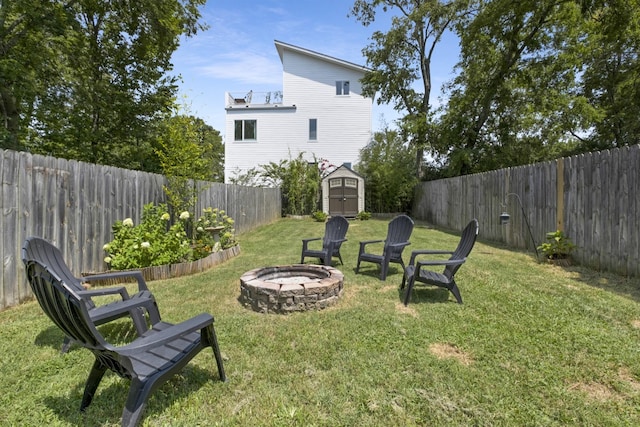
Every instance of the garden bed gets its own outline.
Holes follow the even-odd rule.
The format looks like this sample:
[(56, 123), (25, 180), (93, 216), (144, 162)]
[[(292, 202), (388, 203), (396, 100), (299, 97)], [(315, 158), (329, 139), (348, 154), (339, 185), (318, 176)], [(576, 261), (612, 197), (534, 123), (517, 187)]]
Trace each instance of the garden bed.
[[(227, 249), (212, 253), (206, 257), (191, 262), (147, 267), (136, 270), (141, 270), (145, 281), (151, 281), (183, 276), (199, 273), (224, 262), (240, 254), (240, 246), (237, 245)], [(133, 280), (130, 278), (116, 278), (90, 282), (94, 285), (111, 285)], [(84, 277), (104, 273), (102, 272), (89, 272), (81, 274)]]

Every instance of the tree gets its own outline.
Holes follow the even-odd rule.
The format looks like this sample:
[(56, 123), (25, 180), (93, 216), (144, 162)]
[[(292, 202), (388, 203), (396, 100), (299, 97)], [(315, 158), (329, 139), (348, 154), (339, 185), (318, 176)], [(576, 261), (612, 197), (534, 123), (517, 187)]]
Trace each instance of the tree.
[(376, 132), (372, 140), (360, 153), (360, 161), (357, 167), (357, 172), (364, 177), (366, 184), (366, 210), (370, 212), (404, 212), (409, 210), (413, 197), (413, 191), (417, 181), (413, 169), (414, 149), (407, 146), (397, 132), (386, 127), (383, 131)]
[(0, 148), (19, 150), (24, 149), (24, 141), (28, 133), (27, 128), (28, 119), (36, 105), (36, 100), (47, 85), (55, 84), (59, 76), (57, 57), (58, 53), (57, 44), (64, 42), (65, 29), (70, 17), (63, 2), (44, 2), (40, 0), (0, 1), (0, 115), (2, 122), (0, 129)]
[(186, 115), (176, 114), (163, 122), (159, 129), (156, 153), (160, 161), (161, 170), (168, 180), (168, 184), (164, 189), (173, 212), (192, 211), (198, 196), (198, 188), (193, 181), (197, 180), (210, 181), (220, 181), (223, 174), (223, 159), (223, 148), (220, 133), (204, 123), (201, 119)]
[[(445, 32), (460, 15), (465, 12), (467, 0), (444, 1), (426, 0), (356, 0), (351, 12), (355, 18), (365, 26), (370, 25), (375, 19), (379, 6), (384, 13), (391, 10), (399, 12), (392, 19), (391, 27), (386, 33), (379, 31), (374, 32), (371, 38), (372, 43), (362, 50), (372, 71), (366, 73), (362, 81), (364, 94), (373, 98), (378, 93), (377, 103), (392, 103), (396, 111), (406, 113), (401, 120), (401, 126), (406, 137), (415, 148), (415, 173), (418, 178), (421, 174), (421, 168), (432, 116), (429, 99), (432, 88), (431, 77), (431, 61), (435, 48)], [(421, 82), (420, 87), (416, 88), (416, 82)]]
[[(169, 116), (175, 102), (176, 78), (166, 75), (173, 68), (170, 59), (182, 36), (191, 36), (204, 27), (197, 22), (200, 16), (198, 9), (206, 0), (141, 0), (133, 2), (117, 2), (100, 0), (52, 1), (48, 2), (25, 0), (25, 8), (11, 12), (11, 22), (21, 22), (22, 32), (39, 36), (22, 37), (22, 50), (40, 53), (39, 40), (46, 41), (42, 46), (52, 52), (29, 68), (33, 73), (17, 76), (12, 85), (3, 84), (3, 88), (10, 93), (2, 99), (16, 98), (19, 107), (19, 128), (28, 138), (24, 147), (34, 152), (143, 170), (152, 150), (154, 122)], [(61, 16), (57, 25), (38, 26), (55, 16)], [(29, 88), (31, 97), (26, 97), (22, 87)], [(25, 10), (32, 5), (40, 14)], [(12, 117), (6, 108), (5, 118)], [(47, 39), (56, 32), (58, 38)], [(26, 59), (24, 52), (19, 58)]]
[(638, 53), (640, 49), (640, 2), (636, 0), (597, 0), (584, 2), (584, 13), (589, 22), (589, 30), (585, 38), (584, 59), (585, 69), (581, 94), (588, 100), (589, 105), (596, 109), (599, 114), (593, 122), (593, 133), (583, 142), (588, 150), (598, 150), (640, 143), (640, 60)]
[(461, 71), (449, 88), (449, 102), (440, 121), (437, 141), (434, 145), (436, 153), (447, 157), (450, 174), (457, 175), (552, 158), (562, 151), (572, 149), (574, 141), (566, 135), (579, 135), (594, 112), (586, 107), (584, 101), (577, 95), (577, 79), (581, 72), (581, 59), (576, 47), (585, 26), (577, 2), (569, 0), (528, 0), (517, 2), (506, 0), (476, 0), (473, 13), (456, 23), (456, 28), (461, 40), (461, 60), (458, 67)]

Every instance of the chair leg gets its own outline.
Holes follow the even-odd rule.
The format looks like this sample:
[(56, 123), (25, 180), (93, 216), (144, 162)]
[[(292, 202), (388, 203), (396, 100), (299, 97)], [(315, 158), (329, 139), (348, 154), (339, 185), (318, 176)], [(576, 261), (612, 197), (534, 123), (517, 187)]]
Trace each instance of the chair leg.
[(360, 263), (361, 261), (359, 256), (358, 259), (356, 269), (356, 274), (360, 273), (359, 272)]
[(452, 286), (449, 288), (450, 292), (454, 295), (458, 303), (460, 304), (464, 303), (462, 301), (461, 295), (458, 288), (456, 283), (455, 282), (452, 282)]
[(388, 264), (384, 263), (381, 263), (381, 267), (380, 280), (384, 281), (385, 279), (386, 281), (388, 266)]
[(81, 402), (80, 411), (84, 411), (88, 407), (92, 401), (94, 395), (107, 369), (106, 365), (102, 364), (97, 358), (93, 365), (86, 383), (82, 400)]
[(137, 425), (146, 407), (147, 400), (153, 388), (149, 382), (142, 382), (136, 378), (132, 378), (127, 400), (123, 410), (121, 424), (124, 427), (133, 427)]
[(72, 343), (70, 337), (67, 336), (66, 335), (61, 348), (61, 352), (62, 354), (67, 353)]
[(219, 374), (221, 381), (226, 382), (226, 375), (224, 370), (222, 357), (213, 325), (211, 324), (201, 330), (201, 336), (203, 346), (211, 346), (215, 357)]
[(340, 253), (337, 254), (337, 255), (340, 261), (341, 265), (344, 265), (344, 262), (343, 261)]
[[(404, 304), (405, 308), (408, 305), (414, 285), (415, 281), (415, 277), (412, 275), (408, 277), (407, 284), (407, 285), (405, 289), (404, 300)], [(404, 279), (403, 277), (403, 281), (404, 283)]]

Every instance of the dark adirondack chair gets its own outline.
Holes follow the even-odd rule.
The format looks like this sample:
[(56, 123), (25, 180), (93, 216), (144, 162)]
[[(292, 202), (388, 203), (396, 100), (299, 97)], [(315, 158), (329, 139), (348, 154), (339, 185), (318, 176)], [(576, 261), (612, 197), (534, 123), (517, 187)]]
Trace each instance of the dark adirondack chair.
[[(404, 306), (408, 305), (415, 283), (419, 282), (424, 284), (446, 288), (454, 295), (458, 303), (462, 305), (462, 299), (454, 277), (457, 271), (466, 260), (472, 249), (477, 238), (479, 228), (477, 219), (473, 219), (468, 224), (463, 231), (458, 245), (455, 251), (427, 250), (413, 250), (409, 264), (406, 268), (400, 289), (405, 288), (405, 281), (407, 284), (404, 295)], [(451, 255), (447, 260), (425, 260), (421, 261), (416, 258), (422, 255)], [(443, 273), (440, 273), (426, 269), (430, 266), (437, 266), (440, 265), (445, 265)]]
[[(305, 257), (312, 257), (317, 258), (325, 265), (331, 266), (332, 257), (337, 257), (343, 265), (343, 261), (340, 253), (340, 249), (343, 242), (348, 241), (345, 237), (349, 226), (348, 220), (342, 216), (333, 216), (326, 222), (325, 229), (325, 233), (323, 238), (318, 237), (305, 239), (301, 240), (303, 244), (300, 264), (304, 263)], [(322, 240), (322, 249), (311, 249), (308, 242)]]
[[(101, 274), (80, 278), (75, 277), (66, 264), (59, 249), (44, 239), (37, 237), (30, 237), (25, 241), (22, 252), (23, 261), (25, 265), (31, 261), (36, 261), (45, 266), (70, 287), (76, 293), (84, 298), (83, 300), (87, 307), (90, 320), (97, 326), (123, 317), (130, 316), (138, 334), (142, 335), (148, 328), (144, 308), (150, 303), (155, 304), (155, 300), (146, 283), (140, 271), (114, 272)], [(90, 289), (85, 289), (83, 283), (97, 280), (130, 277), (137, 279), (139, 291), (130, 296), (124, 286)], [(120, 300), (97, 306), (91, 297), (98, 297), (108, 295), (120, 295)], [(62, 346), (62, 353), (66, 352), (71, 344), (70, 336), (66, 336)], [(148, 319), (153, 323), (160, 322), (160, 317)], [(148, 315), (157, 315), (157, 309), (152, 312), (146, 311)]]
[[(38, 261), (30, 260), (25, 263), (28, 280), (41, 307), (50, 319), (71, 338), (94, 354), (95, 359), (86, 383), (80, 408), (82, 412), (89, 406), (105, 372), (111, 370), (121, 377), (131, 380), (129, 391), (122, 415), (121, 426), (134, 426), (138, 424), (146, 407), (148, 398), (153, 391), (182, 368), (205, 347), (212, 347), (221, 381), (226, 381), (222, 360), (213, 325), (214, 320), (211, 315), (204, 313), (176, 325), (161, 321), (157, 322), (140, 337), (125, 345), (118, 347), (109, 344), (96, 328), (89, 314), (87, 303), (88, 297), (79, 293), (47, 266)], [(157, 311), (157, 306), (150, 299), (141, 305), (151, 312)]]
[[(402, 257), (403, 249), (410, 244), (409, 240), (414, 226), (414, 222), (408, 215), (398, 215), (389, 222), (387, 235), (385, 240), (372, 240), (360, 242), (359, 252), (356, 270), (359, 274), (360, 262), (364, 261), (379, 264), (381, 269), (380, 280), (386, 280), (389, 264), (394, 263), (400, 264), (404, 270), (405, 266)], [(384, 246), (381, 255), (364, 252), (367, 245), (384, 242)]]

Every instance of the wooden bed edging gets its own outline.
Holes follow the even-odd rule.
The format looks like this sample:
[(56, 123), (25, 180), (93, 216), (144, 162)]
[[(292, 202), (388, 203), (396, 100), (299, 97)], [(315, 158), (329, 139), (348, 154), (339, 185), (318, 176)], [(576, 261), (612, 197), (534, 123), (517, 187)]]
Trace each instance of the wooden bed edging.
[[(195, 274), (206, 270), (214, 266), (222, 263), (240, 254), (240, 245), (216, 252), (212, 253), (208, 256), (194, 261), (182, 263), (147, 267), (133, 270), (141, 270), (145, 281), (159, 280)], [(132, 281), (129, 277), (122, 279), (109, 279), (90, 282), (94, 285), (113, 285), (119, 283)], [(99, 272), (82, 273), (82, 277), (99, 274)]]

